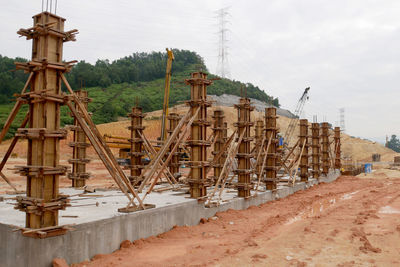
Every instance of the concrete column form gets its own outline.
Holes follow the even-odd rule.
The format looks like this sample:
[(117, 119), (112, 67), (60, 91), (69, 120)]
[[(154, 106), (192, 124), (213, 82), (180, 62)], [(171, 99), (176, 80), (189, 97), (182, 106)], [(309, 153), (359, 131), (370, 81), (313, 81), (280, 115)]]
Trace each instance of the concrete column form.
[(128, 115), (131, 119), (131, 124), (128, 128), (131, 134), (129, 141), (131, 145), (130, 151), (127, 156), (130, 156), (130, 166), (129, 164), (130, 173), (129, 180), (133, 186), (139, 186), (142, 181), (138, 180), (142, 173), (144, 166), (142, 162), (142, 158), (145, 154), (143, 150), (143, 144), (144, 140), (141, 137), (143, 134), (144, 127), (142, 123), (144, 116), (142, 112), (142, 107), (133, 107), (132, 112)]
[(334, 143), (335, 161), (334, 168), (340, 170), (341, 168), (341, 132), (340, 127), (335, 127), (334, 130)]
[(239, 103), (233, 106), (237, 109), (237, 115), (238, 121), (233, 125), (237, 127), (237, 141), (242, 133), (244, 133), (241, 143), (240, 143), (238, 152), (236, 155), (238, 162), (238, 166), (234, 173), (238, 176), (238, 181), (236, 185), (238, 192), (238, 196), (246, 198), (252, 195), (250, 191), (252, 187), (251, 180), (251, 176), (253, 172), (250, 162), (250, 158), (252, 158), (251, 149), (251, 142), (254, 140), (251, 136), (251, 126), (255, 125), (251, 120), (251, 112), (254, 108), (251, 104), (250, 99), (246, 98), (240, 98)]
[(191, 126), (190, 135), (190, 139), (186, 143), (190, 146), (191, 158), (188, 164), (191, 169), (188, 177), (188, 181), (190, 189), (190, 196), (193, 198), (200, 198), (206, 196), (207, 192), (207, 188), (210, 184), (210, 182), (207, 178), (207, 169), (209, 165), (207, 158), (207, 147), (212, 144), (207, 139), (207, 128), (212, 124), (207, 119), (207, 108), (211, 106), (211, 102), (207, 100), (207, 86), (211, 85), (212, 81), (207, 79), (207, 74), (200, 72), (196, 72), (191, 74), (191, 78), (186, 80), (186, 83), (190, 85), (191, 89), (191, 100), (186, 102), (190, 107), (190, 112), (193, 117), (196, 113), (199, 109), (199, 111)]
[[(72, 171), (68, 173), (68, 178), (72, 180), (72, 187), (79, 188), (86, 186), (86, 179), (90, 178), (90, 174), (86, 170), (86, 164), (91, 161), (87, 158), (86, 151), (89, 146), (90, 148), (90, 143), (87, 142), (87, 138), (85, 134), (79, 124), (76, 118), (74, 116), (74, 125), (70, 128), (73, 133), (73, 142), (70, 142), (68, 145), (73, 148), (73, 158), (68, 160), (69, 163), (72, 164)], [(88, 103), (92, 100), (88, 96), (88, 91), (80, 90), (75, 92), (80, 100), (84, 105), (87, 111), (88, 107)], [(75, 105), (78, 111), (77, 106)]]
[(321, 171), (320, 170), (320, 156), (321, 158), (320, 151), (320, 147), (321, 149), (320, 142), (320, 127), (319, 123), (312, 123), (312, 145), (311, 143), (312, 151), (312, 170), (313, 178), (319, 179)]
[(330, 163), (329, 162), (329, 123), (325, 122), (324, 121), (321, 125), (321, 129), (322, 129), (321, 133), (321, 137), (322, 151), (321, 149), (322, 157), (322, 174), (326, 176), (328, 174), (329, 170)]
[[(260, 152), (260, 155), (259, 160), (256, 164), (255, 171), (258, 177), (259, 174), (260, 176), (260, 172), (262, 167), (262, 163), (265, 154), (261, 151), (261, 152), (259, 151), (263, 149), (262, 145), (262, 141), (264, 137), (264, 120), (260, 119), (256, 121), (255, 132), (255, 136), (254, 151), (253, 156), (256, 160)], [(262, 172), (261, 176), (263, 176)], [(266, 142), (268, 141), (263, 141)]]
[[(169, 163), (168, 162), (168, 166), (170, 173), (174, 176), (177, 181), (179, 180), (180, 172), (180, 162), (179, 164), (180, 159), (180, 155), (179, 148), (173, 155)], [(179, 114), (175, 113), (170, 113), (168, 117), (169, 124), (169, 128), (168, 132), (169, 136), (172, 135), (173, 132), (178, 125), (180, 120), (180, 118)], [(171, 151), (175, 145), (176, 143), (177, 142), (172, 142), (169, 148), (169, 151)], [(179, 133), (176, 138), (177, 140), (179, 137)], [(168, 155), (171, 153), (169, 152), (166, 154)]]
[(275, 190), (277, 187), (277, 169), (278, 171), (277, 162), (277, 156), (278, 158), (277, 151), (278, 142), (277, 135), (278, 131), (277, 127), (277, 123), (276, 108), (274, 107), (270, 107), (265, 109), (265, 137), (266, 135), (265, 147), (267, 147), (269, 141), (271, 138), (270, 144), (268, 148), (265, 169), (265, 176), (266, 176), (264, 180), (266, 184), (266, 190)]
[[(223, 110), (218, 109), (214, 111), (213, 117), (214, 121), (213, 128), (212, 128), (214, 135), (215, 140), (214, 143), (214, 149), (212, 152), (214, 158), (220, 153), (222, 149), (226, 142), (226, 136), (223, 134), (226, 132), (224, 120), (225, 118)], [(224, 153), (224, 155), (218, 159), (216, 163), (213, 165), (214, 171), (213, 180), (214, 184), (220, 175), (224, 164), (224, 160), (226, 157), (226, 153)]]
[[(302, 153), (300, 157), (300, 165), (299, 163), (300, 171), (300, 177), (302, 182), (307, 182), (309, 177), (308, 170), (309, 166), (308, 139), (308, 120), (304, 119), (300, 119), (300, 133), (299, 137), (300, 141), (300, 150), (302, 150)], [(304, 148), (302, 149), (303, 144), (304, 144)]]
[(20, 29), (17, 33), (32, 41), (32, 60), (28, 62), (16, 63), (17, 69), (21, 69), (31, 73), (30, 86), (30, 92), (23, 92), (21, 96), (29, 105), (29, 128), (19, 128), (15, 136), (28, 139), (27, 166), (15, 166), (20, 174), (27, 177), (26, 190), (26, 196), (18, 196), (16, 209), (26, 212), (26, 228), (41, 228), (58, 226), (58, 211), (65, 208), (68, 204), (67, 197), (59, 194), (59, 175), (66, 175), (67, 167), (59, 165), (60, 153), (59, 139), (65, 138), (67, 133), (65, 129), (60, 129), (60, 107), (64, 102), (64, 97), (61, 90), (61, 74), (68, 71), (72, 68), (71, 63), (65, 63), (62, 58), (63, 54), (63, 42), (74, 41), (76, 30), (64, 32), (64, 25), (65, 19), (48, 12), (43, 12), (37, 15), (33, 16), (34, 26), (28, 29)]

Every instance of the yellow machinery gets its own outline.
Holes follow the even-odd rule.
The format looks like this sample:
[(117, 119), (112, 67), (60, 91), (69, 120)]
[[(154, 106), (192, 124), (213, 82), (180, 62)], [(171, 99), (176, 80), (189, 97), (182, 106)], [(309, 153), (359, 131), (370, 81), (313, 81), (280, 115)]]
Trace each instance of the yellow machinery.
[(164, 98), (163, 107), (162, 120), (161, 131), (160, 140), (164, 142), (167, 138), (167, 130), (166, 132), (169, 103), (170, 88), (171, 76), (172, 63), (174, 59), (174, 56), (173, 51), (166, 48), (168, 58), (167, 60), (166, 75), (165, 79)]

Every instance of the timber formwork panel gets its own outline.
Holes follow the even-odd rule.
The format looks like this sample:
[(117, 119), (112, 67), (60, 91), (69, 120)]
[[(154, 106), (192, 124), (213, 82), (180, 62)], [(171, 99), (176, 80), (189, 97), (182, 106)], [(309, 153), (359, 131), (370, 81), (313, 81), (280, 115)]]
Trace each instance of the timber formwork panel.
[(278, 131), (277, 127), (277, 123), (276, 108), (271, 107), (265, 109), (265, 135), (266, 139), (265, 143), (265, 147), (268, 147), (266, 159), (265, 176), (264, 180), (266, 185), (266, 190), (275, 190), (277, 187), (277, 169), (278, 171), (277, 162), (277, 148), (278, 142), (277, 135)]
[(320, 142), (320, 127), (319, 123), (312, 123), (312, 141), (311, 145), (312, 149), (312, 170), (313, 178), (319, 179), (321, 171), (320, 168), (320, 157), (321, 159), (320, 150), (321, 149)]
[(250, 162), (250, 158), (252, 158), (251, 149), (251, 142), (254, 140), (251, 136), (251, 126), (255, 125), (251, 120), (251, 112), (255, 108), (252, 106), (249, 98), (240, 98), (239, 103), (234, 106), (237, 110), (237, 115), (238, 121), (233, 125), (237, 127), (238, 138), (237, 139), (238, 142), (239, 136), (244, 132), (242, 140), (239, 145), (239, 149), (236, 155), (238, 162), (238, 167), (234, 172), (238, 177), (238, 181), (236, 185), (238, 192), (238, 197), (249, 197), (251, 194), (252, 183), (251, 182), (251, 178), (253, 171)]
[(307, 182), (309, 177), (308, 173), (309, 163), (308, 142), (308, 120), (304, 119), (303, 119), (301, 120), (300, 121), (300, 129), (299, 142), (301, 145), (300, 150), (302, 150), (302, 154), (300, 156), (300, 165), (299, 163), (300, 171), (300, 177), (302, 182)]
[(334, 148), (335, 154), (335, 161), (334, 168), (337, 169), (341, 169), (341, 133), (340, 127), (335, 127), (334, 130), (334, 142), (335, 150)]
[(128, 115), (131, 119), (131, 124), (128, 128), (131, 134), (129, 141), (131, 145), (130, 151), (127, 156), (130, 156), (130, 166), (129, 164), (130, 174), (129, 179), (132, 185), (136, 186), (140, 185), (142, 181), (138, 179), (141, 177), (143, 167), (145, 166), (142, 163), (142, 158), (145, 154), (143, 151), (143, 144), (144, 140), (141, 137), (143, 134), (144, 127), (142, 123), (144, 116), (142, 112), (142, 107), (133, 107), (132, 112)]
[[(171, 174), (178, 180), (180, 169), (180, 162), (179, 164), (180, 156), (180, 152), (176, 150), (173, 155), (169, 163), (168, 162), (168, 167)], [(173, 132), (178, 125), (180, 118), (179, 114), (175, 113), (170, 113), (168, 117), (169, 123), (169, 128), (168, 132), (171, 136)], [(170, 151), (172, 150), (176, 143), (177, 142), (172, 142), (169, 148), (169, 152)], [(179, 134), (178, 133), (175, 140), (179, 138)], [(170, 152), (167, 153), (168, 156)]]
[(34, 16), (34, 27), (27, 29), (19, 29), (19, 34), (33, 40), (32, 49), (32, 61), (25, 63), (17, 63), (17, 69), (23, 69), (33, 74), (30, 84), (30, 92), (21, 95), (29, 105), (29, 128), (23, 129), (18, 129), (16, 136), (28, 139), (27, 166), (17, 166), (20, 174), (27, 177), (26, 197), (17, 197), (17, 209), (26, 212), (26, 228), (44, 228), (58, 225), (58, 211), (67, 207), (67, 197), (59, 195), (59, 175), (65, 175), (67, 168), (59, 165), (59, 140), (66, 137), (66, 131), (60, 129), (60, 105), (64, 102), (61, 89), (61, 73), (68, 70), (67, 64), (62, 61), (63, 49), (63, 43), (70, 40), (74, 40), (74, 35), (64, 32), (64, 19), (48, 12), (44, 12)]
[(190, 133), (190, 139), (186, 143), (190, 146), (191, 158), (188, 164), (190, 167), (190, 171), (188, 181), (190, 188), (190, 194), (192, 198), (200, 198), (207, 195), (207, 186), (209, 186), (210, 182), (207, 178), (207, 169), (209, 165), (207, 158), (207, 148), (212, 144), (207, 139), (207, 129), (211, 124), (207, 119), (207, 108), (211, 106), (211, 102), (207, 100), (207, 86), (211, 85), (212, 81), (207, 79), (207, 74), (200, 72), (196, 72), (191, 74), (191, 79), (187, 79), (185, 82), (191, 86), (191, 100), (186, 102), (190, 107), (190, 112), (191, 116), (197, 115), (191, 126)]
[(329, 123), (327, 122), (323, 122), (321, 125), (321, 141), (322, 147), (321, 151), (322, 155), (322, 174), (326, 176), (328, 174), (330, 165), (329, 160), (329, 144), (330, 146), (329, 137)]
[[(90, 174), (86, 170), (86, 164), (91, 161), (86, 157), (86, 150), (90, 145), (87, 141), (87, 137), (80, 126), (76, 118), (74, 118), (74, 126), (70, 127), (71, 131), (73, 131), (73, 142), (69, 143), (68, 145), (73, 148), (73, 158), (68, 161), (72, 166), (72, 171), (68, 173), (68, 178), (72, 180), (72, 187), (79, 188), (84, 187), (86, 183), (86, 179), (90, 178)], [(88, 92), (83, 90), (74, 91), (84, 105), (87, 111), (89, 100), (88, 96)], [(79, 108), (76, 106), (77, 110)]]
[[(220, 153), (226, 142), (226, 134), (225, 136), (226, 131), (224, 119), (225, 118), (223, 110), (217, 109), (218, 110), (214, 110), (214, 113), (212, 117), (214, 120), (214, 124), (212, 128), (214, 135), (215, 140), (214, 143), (214, 147), (212, 153), (214, 157), (214, 158)], [(214, 164), (213, 166), (214, 172), (213, 178), (215, 183), (218, 178), (220, 175), (224, 164), (224, 160), (226, 157), (226, 153), (224, 153)]]

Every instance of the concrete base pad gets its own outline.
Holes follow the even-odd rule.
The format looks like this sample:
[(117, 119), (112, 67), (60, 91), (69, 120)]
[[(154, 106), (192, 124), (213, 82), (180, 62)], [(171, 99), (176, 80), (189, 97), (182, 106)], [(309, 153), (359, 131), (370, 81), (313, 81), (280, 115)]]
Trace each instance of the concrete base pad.
[[(13, 210), (13, 206), (6, 202), (0, 202), (0, 260), (0, 266), (50, 266), (53, 258), (64, 258), (70, 264), (88, 260), (97, 254), (107, 254), (119, 249), (120, 243), (125, 240), (135, 240), (164, 233), (176, 225), (197, 225), (200, 219), (212, 217), (218, 212), (225, 211), (229, 209), (241, 210), (253, 206), (262, 204), (279, 198), (283, 198), (300, 190), (304, 190), (318, 183), (316, 179), (310, 179), (308, 183), (300, 182), (291, 187), (281, 186), (275, 191), (259, 192), (256, 196), (246, 199), (235, 197), (237, 193), (230, 193), (224, 194), (225, 201), (219, 206), (207, 208), (196, 200), (190, 199), (185, 194), (169, 191), (161, 194), (153, 193), (146, 198), (146, 203), (156, 204), (156, 208), (130, 213), (120, 213), (116, 210), (128, 201), (121, 193), (113, 192), (97, 192), (92, 195), (100, 195), (83, 199), (71, 198), (72, 206), (65, 211), (60, 212), (60, 225), (76, 223), (73, 227), (75, 230), (61, 236), (57, 236), (44, 239), (35, 239), (23, 236), (20, 232), (12, 231), (17, 227), (24, 227), (25, 213)], [(321, 177), (320, 182), (330, 182), (336, 180), (340, 173), (332, 170), (327, 177)], [(88, 204), (86, 207), (78, 205)]]

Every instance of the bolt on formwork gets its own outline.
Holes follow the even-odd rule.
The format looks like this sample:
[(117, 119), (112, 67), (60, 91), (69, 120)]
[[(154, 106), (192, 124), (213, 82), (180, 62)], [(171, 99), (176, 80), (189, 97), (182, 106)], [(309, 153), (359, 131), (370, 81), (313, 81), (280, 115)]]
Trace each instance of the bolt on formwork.
[[(168, 167), (171, 174), (174, 175), (175, 178), (178, 182), (179, 178), (180, 166), (179, 162), (180, 158), (180, 153), (181, 152), (178, 151), (174, 152), (172, 157), (169, 163), (168, 162)], [(173, 132), (178, 125), (179, 123), (180, 118), (179, 114), (175, 113), (170, 113), (168, 117), (169, 123), (169, 128), (168, 132), (169, 136), (172, 135)], [(176, 141), (172, 142), (169, 148), (169, 151), (171, 151), (174, 147), (176, 143)], [(175, 140), (179, 138), (179, 134), (178, 133)], [(167, 153), (168, 156), (170, 152)]]
[(238, 167), (234, 172), (238, 177), (238, 181), (236, 185), (238, 192), (238, 197), (248, 197), (252, 194), (250, 191), (252, 187), (251, 182), (251, 176), (253, 171), (250, 162), (250, 158), (252, 158), (251, 149), (251, 142), (253, 139), (251, 136), (251, 126), (255, 125), (251, 120), (251, 112), (255, 108), (252, 106), (249, 98), (240, 98), (239, 103), (233, 106), (237, 109), (237, 115), (238, 121), (233, 125), (237, 127), (238, 138), (237, 136), (237, 141), (239, 140), (239, 136), (243, 135), (242, 141), (239, 145), (239, 149), (236, 155), (238, 162)]
[(320, 147), (321, 149), (320, 142), (320, 127), (319, 123), (312, 123), (312, 129), (311, 127), (312, 133), (312, 145), (311, 143), (312, 151), (312, 170), (313, 178), (319, 179), (321, 171), (320, 170), (320, 156), (321, 158), (320, 151)]
[(265, 109), (265, 137), (266, 135), (265, 147), (268, 147), (266, 159), (265, 173), (265, 177), (264, 181), (265, 181), (267, 190), (275, 190), (277, 187), (277, 169), (278, 171), (277, 162), (277, 146), (278, 142), (277, 135), (278, 131), (277, 127), (277, 123), (276, 108), (274, 107), (270, 107)]
[(335, 156), (335, 161), (334, 168), (337, 169), (341, 169), (341, 131), (340, 127), (335, 127), (334, 130), (334, 134)]
[(327, 122), (323, 122), (321, 125), (321, 141), (322, 147), (321, 151), (322, 155), (322, 174), (326, 176), (328, 174), (329, 170), (330, 163), (329, 162), (329, 144), (330, 146), (329, 139), (329, 123)]
[(197, 115), (191, 125), (190, 138), (187, 142), (191, 150), (190, 152), (191, 158), (190, 162), (188, 163), (191, 169), (189, 174), (188, 181), (190, 188), (190, 194), (192, 198), (198, 198), (206, 196), (207, 192), (207, 186), (209, 186), (209, 181), (207, 178), (207, 170), (209, 163), (207, 160), (207, 147), (212, 144), (207, 139), (207, 127), (212, 124), (207, 119), (207, 107), (211, 107), (211, 102), (207, 100), (207, 86), (211, 85), (212, 81), (207, 79), (207, 74), (200, 72), (191, 73), (191, 78), (186, 80), (186, 83), (191, 86), (191, 100), (186, 102), (190, 107), (190, 111), (191, 117)]
[[(86, 164), (91, 161), (86, 157), (86, 151), (89, 146), (90, 148), (90, 143), (87, 142), (87, 138), (83, 130), (80, 126), (76, 118), (73, 115), (74, 119), (74, 125), (70, 128), (73, 133), (73, 142), (70, 142), (68, 145), (73, 148), (73, 158), (68, 160), (69, 163), (72, 164), (72, 171), (68, 173), (68, 178), (72, 180), (72, 187), (79, 188), (84, 187), (88, 178), (90, 178), (90, 174), (86, 170)], [(88, 92), (83, 90), (78, 90), (80, 91), (75, 91), (75, 93), (87, 110), (88, 104), (91, 100), (88, 96)]]
[[(226, 130), (225, 127), (224, 118), (225, 118), (223, 110), (217, 109), (218, 110), (214, 110), (214, 113), (212, 117), (214, 120), (214, 124), (212, 128), (214, 135), (215, 140), (214, 143), (214, 150), (211, 152), (214, 156), (214, 158), (220, 153), (223, 147), (226, 142), (226, 137), (224, 134)], [(214, 176), (214, 184), (220, 175), (224, 164), (224, 160), (226, 157), (226, 153), (224, 153), (224, 155), (219, 158), (213, 165), (214, 173), (213, 178)]]
[(20, 35), (33, 40), (32, 53), (32, 61), (25, 63), (17, 63), (17, 69), (23, 69), (31, 74), (28, 83), (30, 83), (30, 93), (23, 92), (21, 96), (29, 105), (29, 128), (18, 129), (16, 136), (28, 139), (27, 166), (16, 166), (20, 174), (27, 177), (26, 196), (18, 196), (16, 209), (26, 212), (26, 228), (37, 228), (53, 227), (58, 225), (58, 211), (66, 208), (69, 199), (59, 194), (59, 175), (66, 175), (67, 167), (59, 165), (60, 154), (59, 147), (60, 139), (66, 138), (67, 131), (60, 129), (60, 107), (64, 102), (61, 87), (61, 73), (68, 71), (68, 63), (63, 63), (63, 42), (75, 40), (73, 32), (64, 32), (64, 25), (65, 19), (47, 12), (43, 13), (33, 16), (34, 24), (32, 28), (18, 30)]
[(143, 151), (143, 144), (144, 140), (142, 138), (144, 127), (142, 123), (144, 116), (142, 112), (142, 107), (133, 107), (132, 112), (128, 115), (131, 119), (131, 124), (128, 128), (131, 134), (129, 141), (131, 145), (130, 153), (129, 151), (128, 155), (130, 156), (130, 166), (129, 164), (130, 174), (129, 179), (132, 185), (136, 186), (140, 185), (142, 181), (138, 179), (141, 177), (143, 167), (142, 158), (145, 154)]
[(308, 181), (309, 156), (308, 153), (308, 120), (304, 119), (300, 119), (300, 133), (299, 138), (300, 142), (299, 142), (304, 148), (300, 147), (302, 150), (299, 167), (300, 167), (300, 175), (301, 181)]

